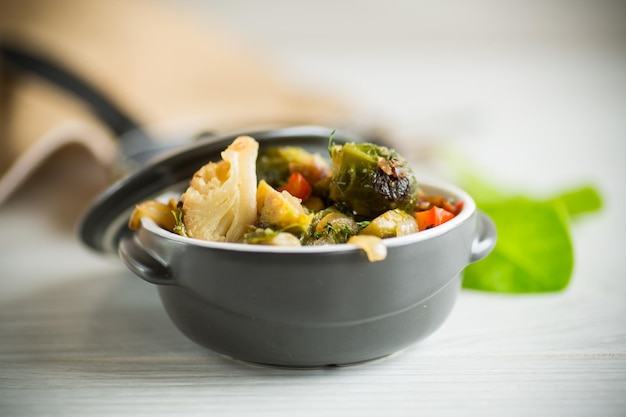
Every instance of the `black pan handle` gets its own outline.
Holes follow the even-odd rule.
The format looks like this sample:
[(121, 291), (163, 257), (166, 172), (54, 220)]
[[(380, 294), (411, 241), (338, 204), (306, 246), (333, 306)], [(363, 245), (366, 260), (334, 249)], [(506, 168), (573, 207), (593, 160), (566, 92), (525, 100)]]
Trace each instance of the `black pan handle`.
[[(23, 47), (3, 42), (0, 46), (0, 55), (2, 64), (21, 73), (29, 73), (40, 77), (54, 85), (72, 94), (88, 105), (93, 113), (121, 139), (122, 154), (130, 157), (141, 149), (148, 149), (153, 146), (153, 141), (146, 132), (142, 130), (139, 124), (102, 92), (72, 71), (50, 58)], [(124, 140), (124, 134), (133, 131), (132, 140)]]

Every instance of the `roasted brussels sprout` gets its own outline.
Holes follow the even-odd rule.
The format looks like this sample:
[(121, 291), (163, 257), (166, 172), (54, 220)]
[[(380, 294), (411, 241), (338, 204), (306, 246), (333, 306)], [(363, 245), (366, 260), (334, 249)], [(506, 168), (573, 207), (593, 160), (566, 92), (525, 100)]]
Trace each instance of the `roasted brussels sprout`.
[(397, 152), (386, 147), (368, 143), (347, 143), (343, 145), (330, 145), (333, 175), (329, 185), (329, 198), (339, 206), (354, 213), (356, 217), (367, 218), (375, 217), (389, 210), (398, 208), (410, 212), (414, 209), (417, 202), (418, 188), (417, 180), (405, 160), (399, 156)]

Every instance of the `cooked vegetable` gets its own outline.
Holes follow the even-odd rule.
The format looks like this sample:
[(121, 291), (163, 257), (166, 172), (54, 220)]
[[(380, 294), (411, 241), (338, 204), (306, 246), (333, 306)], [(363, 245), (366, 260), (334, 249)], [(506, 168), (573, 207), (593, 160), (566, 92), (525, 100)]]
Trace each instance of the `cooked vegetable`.
[(175, 210), (171, 210), (175, 220), (175, 223), (172, 229), (173, 232), (178, 234), (182, 236), (188, 236), (185, 225), (183, 221), (182, 202), (179, 201), (177, 205)]
[(317, 245), (346, 243), (350, 237), (359, 233), (359, 226), (353, 217), (340, 212), (335, 208), (330, 208), (316, 213), (312, 225), (312, 232), (307, 240), (307, 244)]
[(332, 168), (321, 156), (296, 147), (279, 147), (267, 148), (258, 156), (259, 145), (253, 138), (243, 136), (237, 138), (222, 154), (222, 161), (207, 163), (195, 173), (188, 187), (178, 201), (172, 200), (167, 204), (151, 200), (138, 205), (130, 218), (129, 227), (138, 228), (142, 216), (150, 217), (162, 227), (180, 235), (207, 240), (283, 246), (320, 245), (352, 243), (363, 249), (372, 262), (386, 258), (386, 248), (382, 239), (407, 235), (443, 223), (456, 215), (462, 209), (462, 203), (455, 203), (443, 197), (423, 195), (418, 188), (417, 182), (406, 162), (392, 149), (368, 143), (332, 144), (332, 135), (329, 141), (329, 151), (332, 162)]
[(389, 210), (371, 221), (361, 232), (360, 234), (377, 236), (381, 238), (387, 238), (408, 235), (418, 231), (418, 226), (415, 218), (411, 215), (399, 209), (392, 210)]
[(308, 198), (304, 201), (302, 202), (303, 206), (307, 208), (310, 212), (317, 212), (322, 210), (326, 208), (325, 203), (323, 199), (318, 196), (313, 195)]
[(172, 231), (176, 224), (176, 220), (173, 213), (176, 209), (177, 204), (176, 200), (172, 199), (166, 204), (156, 200), (149, 200), (135, 206), (128, 223), (129, 227), (134, 230), (139, 228), (141, 219), (143, 217), (148, 217), (155, 221), (155, 223), (161, 227)]
[(243, 243), (267, 245), (280, 246), (301, 246), (300, 240), (295, 235), (291, 233), (281, 231), (277, 231), (267, 228), (257, 228), (252, 231), (245, 234), (243, 239)]
[(331, 145), (330, 150), (333, 167), (332, 177), (329, 186), (329, 197), (337, 204), (344, 207), (359, 217), (371, 218), (393, 209), (397, 208), (410, 212), (416, 207), (418, 193), (418, 185), (414, 175), (405, 160), (400, 157), (395, 151), (385, 147), (367, 143), (358, 144), (352, 143), (347, 143), (343, 145)]
[(257, 186), (256, 175), (256, 162), (258, 150), (258, 143), (250, 137), (240, 136), (222, 154), (222, 161), (208, 163), (195, 173), (188, 188), (181, 196), (183, 220), (187, 234), (191, 237), (205, 240), (234, 242), (240, 241), (247, 229), (255, 222), (257, 217), (256, 190)]
[(421, 211), (416, 213), (415, 217), (417, 221), (417, 225), (420, 231), (426, 230), (442, 224), (450, 220), (455, 217), (455, 214), (445, 209), (441, 208), (437, 206), (433, 206), (429, 210)]
[(269, 147), (260, 153), (257, 164), (257, 172), (259, 181), (264, 180), (274, 188), (278, 188), (282, 186), (294, 172), (300, 173), (305, 180), (311, 185), (315, 184), (319, 181), (331, 175), (330, 165), (318, 154), (313, 154), (302, 148), (290, 146), (283, 147)]
[(375, 236), (367, 235), (357, 235), (350, 238), (347, 243), (355, 245), (361, 249), (365, 252), (370, 262), (382, 261), (386, 258), (387, 254), (387, 247), (383, 243), (381, 238)]
[(301, 234), (306, 232), (313, 218), (313, 214), (308, 213), (301, 204), (301, 200), (293, 196), (286, 191), (280, 192), (271, 187), (268, 183), (262, 180), (259, 184), (257, 190), (256, 197), (258, 212), (258, 223), (267, 226), (278, 229), (288, 229), (293, 233)]
[(459, 202), (454, 204), (449, 200), (441, 196), (430, 196), (419, 193), (418, 198), (418, 202), (416, 208), (417, 211), (425, 211), (430, 209), (435, 206), (439, 207), (447, 211), (456, 215), (462, 208), (463, 202)]
[(278, 188), (278, 191), (286, 191), (303, 201), (307, 200), (310, 196), (312, 192), (312, 188), (304, 177), (300, 172), (293, 172), (288, 179), (286, 183), (282, 186)]

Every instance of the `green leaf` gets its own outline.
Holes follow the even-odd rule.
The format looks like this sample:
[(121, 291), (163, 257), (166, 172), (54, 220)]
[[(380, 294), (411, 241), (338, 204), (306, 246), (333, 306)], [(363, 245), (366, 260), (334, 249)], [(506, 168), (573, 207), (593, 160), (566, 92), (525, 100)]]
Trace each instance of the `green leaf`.
[(560, 200), (536, 201), (523, 197), (517, 197), (481, 205), (480, 209), (490, 216), (495, 223), (498, 234), (498, 240), (492, 253), (483, 260), (468, 266), (465, 271), (463, 284), (465, 288), (496, 292), (519, 293), (549, 292), (562, 290), (568, 285), (573, 268), (574, 260), (573, 248), (570, 235), (566, 207)]
[(561, 202), (565, 207), (569, 215), (574, 219), (579, 217), (580, 215), (595, 212), (602, 208), (602, 200), (600, 195), (594, 187), (587, 185), (574, 190), (568, 191), (556, 197), (555, 199)]
[(454, 150), (445, 148), (440, 150), (440, 157), (448, 161), (458, 177), (458, 182), (475, 200), (479, 209), (489, 215), (494, 222), (498, 233), (497, 242), (491, 254), (482, 260), (465, 268), (463, 286), (472, 289), (508, 293), (532, 293), (560, 291), (568, 286), (573, 270), (574, 264), (574, 252), (570, 232), (572, 220), (577, 220), (581, 215), (598, 211), (602, 206), (602, 199), (599, 193), (593, 186), (585, 185), (544, 200), (539, 200), (524, 196), (512, 196), (510, 190), (503, 191), (478, 174), (479, 170), (472, 166), (464, 157)]

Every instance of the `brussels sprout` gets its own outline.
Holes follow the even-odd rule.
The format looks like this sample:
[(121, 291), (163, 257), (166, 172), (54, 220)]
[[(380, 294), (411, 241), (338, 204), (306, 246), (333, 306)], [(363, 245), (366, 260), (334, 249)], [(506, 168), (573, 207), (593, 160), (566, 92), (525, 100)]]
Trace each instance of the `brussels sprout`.
[(417, 202), (418, 190), (417, 180), (405, 160), (399, 156), (397, 152), (389, 148), (369, 143), (347, 143), (343, 145), (331, 145), (330, 150), (333, 166), (333, 175), (329, 185), (329, 198), (361, 218), (373, 218), (389, 210), (398, 208), (410, 212), (414, 209)]
[(418, 227), (416, 219), (411, 215), (401, 210), (395, 209), (386, 212), (372, 220), (366, 227), (362, 229), (361, 234), (377, 236), (383, 238), (402, 236), (418, 232)]
[(316, 213), (312, 222), (309, 236), (305, 240), (305, 244), (310, 245), (335, 244), (346, 243), (350, 237), (359, 233), (359, 226), (352, 216), (342, 213), (333, 207)]

